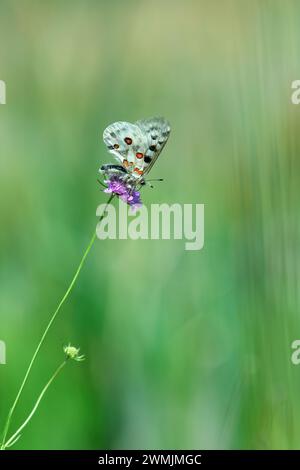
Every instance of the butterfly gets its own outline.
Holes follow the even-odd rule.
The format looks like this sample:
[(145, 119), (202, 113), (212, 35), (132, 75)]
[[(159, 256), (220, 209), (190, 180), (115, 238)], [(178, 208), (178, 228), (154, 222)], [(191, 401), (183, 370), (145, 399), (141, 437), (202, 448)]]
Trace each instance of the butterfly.
[(134, 186), (146, 184), (144, 176), (147, 175), (161, 152), (168, 139), (170, 132), (170, 125), (164, 118), (158, 117), (153, 117), (132, 123), (119, 121), (110, 125), (104, 130), (103, 137), (104, 142), (108, 150), (117, 160), (118, 164), (107, 164), (102, 166), (100, 171), (105, 177), (109, 178), (116, 175)]

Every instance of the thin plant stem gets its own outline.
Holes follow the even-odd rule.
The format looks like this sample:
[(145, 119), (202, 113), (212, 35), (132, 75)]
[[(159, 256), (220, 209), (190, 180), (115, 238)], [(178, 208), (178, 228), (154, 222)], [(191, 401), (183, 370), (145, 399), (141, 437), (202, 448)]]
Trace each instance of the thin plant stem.
[(32, 410), (24, 422), (17, 430), (7, 441), (8, 442), (3, 443), (3, 449), (10, 446), (11, 443), (16, 442), (21, 432), (26, 426), (29, 422), (35, 413), (44, 395), (51, 384), (61, 371), (64, 367), (66, 364), (68, 359), (66, 359), (56, 370), (48, 382), (43, 389), (38, 398)]
[[(65, 302), (73, 288), (75, 284), (86, 259), (95, 241), (96, 237), (96, 231), (94, 231), (93, 235), (83, 255), (78, 267), (72, 280), (64, 295), (60, 301), (44, 331), (30, 362), (16, 397), (10, 410), (4, 427), (1, 448), (2, 451), (6, 439), (12, 417), (19, 400), (27, 381), (29, 375), (39, 352), (52, 325), (54, 322), (62, 306)], [(109, 198), (104, 209), (103, 213), (99, 219), (99, 223), (103, 219), (107, 208), (110, 203), (115, 195), (116, 194), (112, 193)]]

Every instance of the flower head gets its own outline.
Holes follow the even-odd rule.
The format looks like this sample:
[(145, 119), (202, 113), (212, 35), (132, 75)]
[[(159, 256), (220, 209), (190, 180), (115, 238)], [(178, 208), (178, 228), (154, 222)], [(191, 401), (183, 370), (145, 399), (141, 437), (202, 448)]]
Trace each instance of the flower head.
[(115, 193), (115, 194), (120, 196), (124, 194), (125, 196), (128, 191), (125, 181), (119, 177), (115, 175), (114, 175), (104, 182), (108, 185), (107, 188), (103, 190), (106, 193)]
[(120, 197), (123, 201), (129, 205), (130, 205), (132, 210), (135, 210), (142, 206), (142, 202), (140, 198), (140, 192), (135, 190), (132, 190), (120, 196)]
[(66, 355), (66, 357), (74, 360), (80, 362), (86, 359), (84, 355), (79, 355), (80, 348), (76, 348), (73, 346), (69, 345), (64, 347), (64, 352)]
[(107, 184), (107, 188), (103, 191), (106, 193), (113, 193), (120, 197), (123, 201), (129, 205), (134, 212), (136, 210), (143, 205), (140, 197), (140, 192), (136, 190), (121, 177), (118, 175), (112, 175), (104, 182)]

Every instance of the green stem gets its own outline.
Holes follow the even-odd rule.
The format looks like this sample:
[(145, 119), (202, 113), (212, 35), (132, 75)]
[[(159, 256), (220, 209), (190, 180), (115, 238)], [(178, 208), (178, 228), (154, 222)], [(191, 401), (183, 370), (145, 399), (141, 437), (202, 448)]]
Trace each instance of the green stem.
[(3, 443), (3, 450), (16, 440), (19, 436), (21, 432), (26, 426), (29, 422), (35, 413), (44, 395), (51, 384), (63, 368), (67, 362), (67, 358), (57, 369), (43, 389), (38, 398), (31, 412), (28, 416), (26, 420), (24, 422), (17, 430), (7, 441)]
[[(39, 342), (30, 362), (16, 397), (11, 408), (10, 409), (4, 428), (1, 447), (0, 449), (3, 450), (4, 443), (5, 443), (11, 420), (12, 416), (19, 401), (21, 395), (26, 384), (27, 380), (37, 356), (44, 342), (47, 335), (59, 312), (62, 306), (68, 297), (71, 291), (74, 286), (82, 268), (87, 257), (93, 245), (96, 238), (96, 231), (95, 231), (85, 251), (75, 274), (69, 286), (53, 314)], [(102, 220), (105, 214), (107, 207), (110, 203), (114, 197), (114, 193), (112, 193), (108, 200), (102, 215), (100, 216), (99, 222)]]

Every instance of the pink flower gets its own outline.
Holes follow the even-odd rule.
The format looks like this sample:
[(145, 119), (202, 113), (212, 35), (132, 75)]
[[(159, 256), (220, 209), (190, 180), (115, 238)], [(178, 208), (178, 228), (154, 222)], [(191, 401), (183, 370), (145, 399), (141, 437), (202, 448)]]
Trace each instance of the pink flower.
[(113, 193), (117, 195), (135, 211), (142, 206), (142, 202), (140, 198), (140, 192), (135, 190), (132, 186), (128, 185), (121, 177), (116, 175), (112, 175), (109, 179), (104, 182), (108, 185), (104, 192), (107, 193)]

